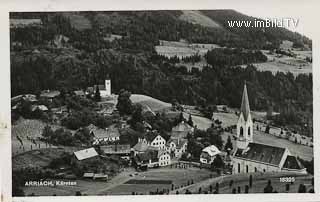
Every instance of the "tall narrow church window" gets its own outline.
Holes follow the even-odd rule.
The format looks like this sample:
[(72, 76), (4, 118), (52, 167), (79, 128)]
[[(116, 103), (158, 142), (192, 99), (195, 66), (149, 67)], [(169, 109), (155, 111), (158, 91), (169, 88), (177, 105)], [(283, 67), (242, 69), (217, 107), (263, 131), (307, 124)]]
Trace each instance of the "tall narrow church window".
[(257, 168), (255, 166), (255, 172), (257, 172)]
[(251, 134), (251, 131), (249, 126), (248, 128), (248, 136), (252, 135)]
[(240, 137), (243, 137), (243, 127), (240, 127)]
[(240, 163), (238, 163), (238, 173), (240, 173)]
[(246, 173), (248, 173), (248, 165), (246, 165)]

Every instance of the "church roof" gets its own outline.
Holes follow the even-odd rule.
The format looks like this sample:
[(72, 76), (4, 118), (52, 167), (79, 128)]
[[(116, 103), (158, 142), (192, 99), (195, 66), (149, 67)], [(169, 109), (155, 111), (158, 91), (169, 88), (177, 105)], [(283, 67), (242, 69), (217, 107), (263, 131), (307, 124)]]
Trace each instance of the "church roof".
[(246, 83), (244, 84), (244, 88), (243, 92), (241, 105), (240, 112), (240, 113), (244, 114), (243, 115), (246, 122), (250, 113), (250, 109), (248, 95), (247, 90)]
[(289, 169), (295, 169), (299, 170), (304, 168), (303, 166), (298, 159), (294, 156), (292, 156), (288, 155), (284, 164), (283, 167)]
[(285, 153), (286, 148), (277, 147), (263, 144), (253, 143), (249, 143), (248, 147), (244, 150), (240, 149), (237, 149), (234, 156), (237, 157), (249, 160), (263, 163), (272, 164), (278, 166), (280, 163), (282, 158)]

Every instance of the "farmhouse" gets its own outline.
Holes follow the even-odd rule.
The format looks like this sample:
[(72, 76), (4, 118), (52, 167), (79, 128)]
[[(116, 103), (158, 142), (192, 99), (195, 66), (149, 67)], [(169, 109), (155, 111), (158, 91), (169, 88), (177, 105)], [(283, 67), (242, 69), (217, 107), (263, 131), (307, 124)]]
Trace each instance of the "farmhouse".
[(94, 135), (94, 140), (93, 144), (96, 145), (104, 143), (120, 141), (120, 133), (118, 129), (114, 126), (110, 126), (109, 128), (105, 129), (100, 128), (92, 124), (90, 124), (87, 128), (89, 129), (90, 133), (90, 134)]
[(172, 128), (171, 137), (178, 138), (186, 138), (189, 133), (193, 134), (194, 128), (192, 127), (187, 123), (183, 121), (181, 122), (176, 126)]
[(216, 155), (221, 153), (217, 147), (213, 145), (206, 147), (202, 150), (202, 152), (200, 156), (200, 162), (206, 164), (211, 164), (214, 160), (216, 156)]
[(60, 96), (60, 91), (54, 90), (50, 91), (52, 90), (45, 90), (41, 92), (40, 97), (40, 98), (45, 99), (52, 102), (53, 100), (54, 99)]
[(138, 142), (133, 148), (134, 153), (137, 154), (146, 152), (148, 150), (158, 150), (158, 148), (156, 147), (151, 146), (146, 143), (147, 142), (142, 141), (138, 141)]
[(166, 166), (171, 164), (171, 158), (169, 152), (168, 152), (164, 150), (147, 150), (146, 152), (137, 154), (134, 158), (134, 160), (138, 168), (144, 167), (151, 168), (162, 166)]
[(278, 147), (269, 145), (254, 143), (253, 140), (253, 123), (251, 117), (248, 97), (246, 83), (244, 86), (240, 111), (240, 114), (237, 125), (237, 134), (236, 147), (235, 151), (233, 155), (233, 162), (232, 162), (234, 174), (239, 173), (262, 172), (273, 172), (290, 171), (302, 173), (306, 173), (306, 170), (301, 164), (296, 157), (290, 155), (290, 151), (286, 148)]
[(166, 145), (167, 149), (167, 150), (171, 155), (171, 157), (181, 158), (182, 154), (187, 151), (187, 141), (186, 139), (174, 138), (170, 138)]
[(166, 141), (162, 136), (155, 132), (152, 132), (148, 133), (148, 134), (143, 137), (145, 138), (140, 138), (139, 137), (138, 142), (143, 142), (150, 146), (157, 147), (159, 149), (165, 149), (166, 147)]
[(129, 155), (131, 151), (130, 145), (128, 144), (120, 145), (122, 144), (114, 144), (112, 145), (108, 145), (100, 146), (101, 151), (105, 154), (112, 154), (125, 155)]
[(79, 97), (84, 98), (86, 97), (85, 92), (82, 90), (75, 90), (77, 91), (73, 91), (75, 95)]

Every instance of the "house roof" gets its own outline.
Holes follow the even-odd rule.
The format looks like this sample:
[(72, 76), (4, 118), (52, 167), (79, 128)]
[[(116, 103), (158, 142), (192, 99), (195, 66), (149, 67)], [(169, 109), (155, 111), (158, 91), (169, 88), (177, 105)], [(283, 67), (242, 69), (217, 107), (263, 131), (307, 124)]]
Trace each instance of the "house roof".
[(110, 154), (125, 154), (130, 153), (130, 145), (128, 144), (121, 145), (119, 144), (115, 144), (113, 145), (108, 145), (100, 146), (100, 149), (105, 152), (103, 153)]
[(192, 127), (187, 123), (183, 121), (181, 122), (176, 126), (172, 128), (172, 131), (175, 132), (191, 132), (193, 131), (193, 127)]
[(180, 149), (181, 147), (182, 149), (183, 145), (187, 143), (187, 140), (186, 139), (178, 138), (171, 138), (167, 143), (167, 145), (169, 145), (173, 142), (176, 146), (176, 148)]
[(148, 133), (144, 136), (148, 142), (152, 142), (159, 134), (154, 132), (149, 132), (151, 133)]
[(156, 150), (159, 148), (151, 146), (150, 146), (147, 144), (141, 141), (142, 142), (138, 142), (133, 148), (134, 150), (140, 152), (144, 152), (148, 150)]
[(206, 147), (201, 151), (204, 152), (208, 153), (208, 155), (213, 156), (214, 156), (221, 153), (219, 149), (214, 145), (209, 145), (211, 146)]
[(263, 144), (253, 143), (249, 143), (249, 144), (246, 150), (237, 149), (234, 155), (236, 157), (238, 157), (253, 161), (276, 165), (278, 166), (279, 165), (282, 158), (285, 153), (286, 148), (277, 147)]
[(48, 108), (44, 105), (32, 105), (31, 107), (31, 111), (34, 111), (38, 109), (42, 111), (48, 111)]
[(108, 175), (106, 174), (101, 173), (97, 173), (95, 174), (94, 174), (93, 178), (108, 178)]
[(74, 152), (74, 154), (79, 161), (90, 158), (97, 156), (98, 156), (98, 154), (94, 148), (92, 147), (87, 149), (81, 150)]
[(250, 109), (248, 96), (247, 91), (246, 83), (245, 82), (244, 87), (242, 98), (240, 110), (240, 113), (242, 113), (244, 117), (244, 118), (246, 122), (250, 113)]
[(109, 128), (105, 129), (100, 128), (92, 124), (90, 124), (90, 125), (86, 127), (90, 130), (89, 131), (93, 133), (96, 138), (105, 138), (120, 137), (120, 133), (118, 129), (114, 126), (110, 126)]
[(56, 97), (60, 95), (60, 91), (54, 90), (50, 91), (52, 90), (44, 90), (46, 91), (42, 91), (40, 95), (40, 97), (52, 98)]
[(84, 172), (83, 177), (87, 177), (92, 178), (94, 175), (94, 173), (85, 173)]
[(84, 96), (85, 94), (83, 90), (76, 90), (75, 92), (74, 90), (74, 94), (78, 96)]
[(292, 169), (299, 169), (299, 170), (304, 168), (304, 167), (300, 162), (295, 156), (288, 155), (283, 166), (283, 168)]
[(146, 162), (147, 161), (151, 160), (153, 162), (158, 161), (158, 150), (147, 150), (146, 152), (142, 153), (136, 155), (137, 160), (140, 161)]

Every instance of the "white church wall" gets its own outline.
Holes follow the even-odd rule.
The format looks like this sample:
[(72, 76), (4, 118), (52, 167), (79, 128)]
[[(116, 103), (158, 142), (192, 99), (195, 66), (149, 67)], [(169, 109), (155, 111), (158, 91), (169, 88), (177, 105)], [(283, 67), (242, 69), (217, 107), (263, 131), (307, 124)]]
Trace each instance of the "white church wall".
[(240, 164), (240, 173), (247, 173), (247, 168), (246, 168), (248, 165), (248, 173), (259, 172), (277, 172), (281, 171), (281, 168), (277, 166), (260, 163), (246, 160), (241, 159), (234, 157), (233, 160), (233, 174), (238, 174), (238, 164)]

